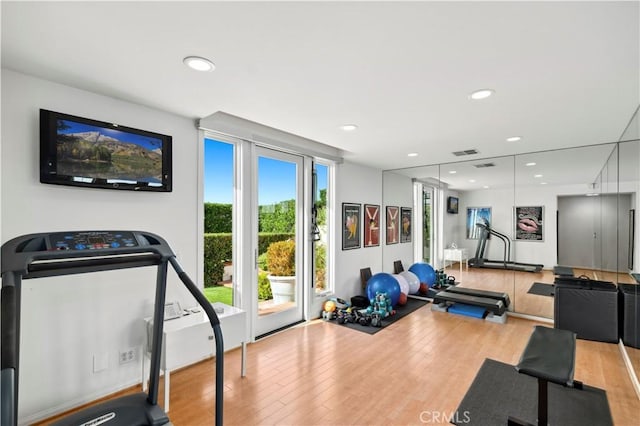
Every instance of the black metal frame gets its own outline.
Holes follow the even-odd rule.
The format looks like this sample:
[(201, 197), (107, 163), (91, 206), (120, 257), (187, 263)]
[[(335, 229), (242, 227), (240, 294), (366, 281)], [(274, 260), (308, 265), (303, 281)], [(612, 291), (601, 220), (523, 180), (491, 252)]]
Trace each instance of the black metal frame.
[(167, 274), (168, 264), (172, 265), (178, 276), (205, 312), (211, 324), (215, 336), (216, 358), (216, 396), (215, 411), (216, 425), (221, 426), (223, 422), (224, 345), (219, 319), (211, 305), (182, 268), (165, 240), (154, 234), (135, 231), (86, 231), (91, 232), (120, 232), (134, 235), (137, 245), (133, 247), (106, 248), (97, 250), (57, 250), (50, 245), (48, 233), (32, 234), (15, 238), (2, 245), (2, 287), (1, 294), (2, 314), (1, 335), (2, 343), (1, 366), (1, 422), (2, 426), (17, 425), (18, 401), (21, 280), (26, 279), (149, 266), (158, 266), (157, 270), (151, 363), (149, 375), (149, 390), (146, 401), (151, 416), (154, 420), (167, 418), (157, 404), (160, 370)]

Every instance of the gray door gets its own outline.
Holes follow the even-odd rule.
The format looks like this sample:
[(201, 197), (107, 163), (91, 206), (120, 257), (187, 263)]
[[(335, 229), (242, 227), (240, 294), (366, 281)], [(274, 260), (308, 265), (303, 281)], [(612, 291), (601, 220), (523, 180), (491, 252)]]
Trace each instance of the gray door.
[(629, 234), (628, 216), (631, 205), (631, 194), (603, 194), (597, 197), (575, 196), (566, 196), (558, 197), (558, 264), (572, 267), (611, 271), (627, 271), (627, 264), (629, 240), (622, 237)]
[(574, 196), (558, 197), (558, 265), (591, 269), (596, 269), (595, 259), (596, 255), (596, 240), (598, 236), (596, 228), (596, 212), (599, 216), (599, 207), (596, 201), (596, 197)]

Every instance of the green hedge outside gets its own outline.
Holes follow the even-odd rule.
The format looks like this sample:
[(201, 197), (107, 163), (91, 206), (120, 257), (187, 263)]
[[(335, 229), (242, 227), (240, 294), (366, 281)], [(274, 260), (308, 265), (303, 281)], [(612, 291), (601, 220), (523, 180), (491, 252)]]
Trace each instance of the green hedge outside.
[(204, 230), (205, 234), (210, 233), (230, 233), (232, 230), (232, 204), (208, 203), (204, 203)]
[[(223, 279), (224, 264), (232, 259), (232, 233), (206, 233), (204, 237), (204, 286), (209, 287), (217, 285)], [(265, 253), (269, 245), (273, 242), (285, 240), (295, 237), (293, 233), (259, 233), (259, 254)]]

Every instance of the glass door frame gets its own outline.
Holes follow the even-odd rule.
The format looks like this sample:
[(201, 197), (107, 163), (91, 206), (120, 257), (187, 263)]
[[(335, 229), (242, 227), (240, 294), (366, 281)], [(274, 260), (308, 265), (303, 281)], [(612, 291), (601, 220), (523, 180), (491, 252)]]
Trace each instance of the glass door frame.
[[(303, 156), (263, 146), (254, 146), (252, 158), (253, 189), (251, 193), (251, 215), (253, 232), (251, 250), (253, 265), (251, 300), (251, 314), (254, 333), (256, 337), (268, 334), (279, 329), (304, 320), (306, 311), (305, 307), (308, 296), (304, 283), (307, 282), (306, 273), (309, 269), (305, 261), (306, 245), (305, 222), (308, 215), (304, 215), (305, 195), (309, 191), (305, 191), (305, 162)], [(294, 307), (260, 317), (258, 302), (258, 224), (259, 218), (258, 182), (259, 176), (258, 161), (262, 157), (296, 163), (296, 211), (295, 238), (296, 248), (295, 252), (296, 274), (295, 306)]]

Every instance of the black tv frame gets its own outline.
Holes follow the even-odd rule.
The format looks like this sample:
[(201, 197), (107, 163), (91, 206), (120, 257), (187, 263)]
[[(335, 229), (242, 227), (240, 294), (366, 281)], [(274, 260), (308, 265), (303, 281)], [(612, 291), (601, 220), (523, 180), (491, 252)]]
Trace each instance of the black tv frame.
[[(171, 136), (111, 123), (48, 110), (40, 109), (40, 183), (93, 188), (159, 192), (172, 192), (172, 140)], [(57, 124), (59, 119), (106, 129), (117, 130), (123, 132), (160, 140), (162, 145), (162, 175), (161, 183), (156, 185), (141, 181), (126, 182), (126, 180), (104, 179), (93, 176), (75, 176), (59, 174), (57, 169), (57, 139), (58, 135)]]
[(454, 214), (458, 214), (459, 208), (459, 198), (457, 197), (449, 196), (447, 199), (447, 213)]

